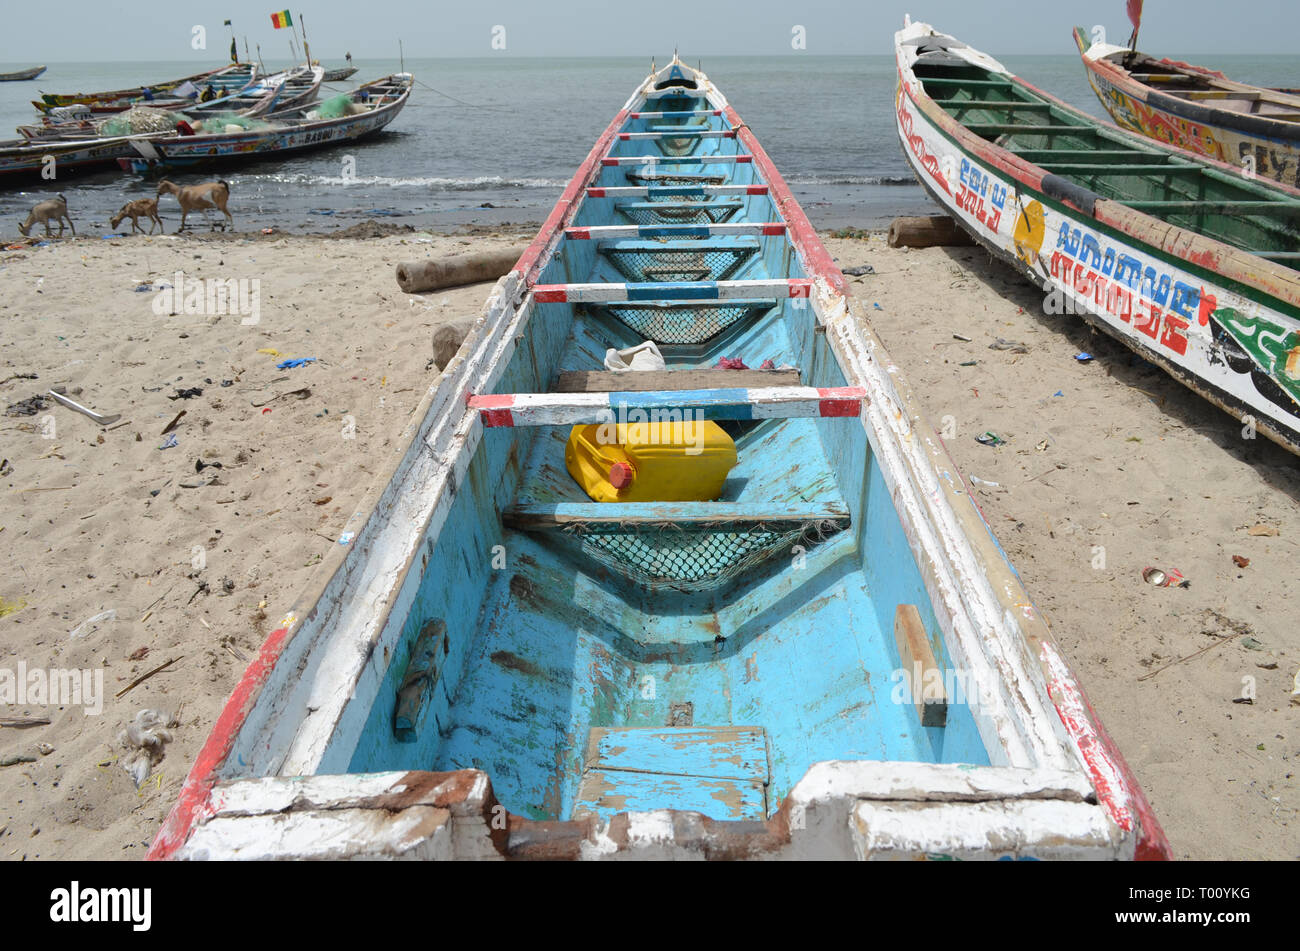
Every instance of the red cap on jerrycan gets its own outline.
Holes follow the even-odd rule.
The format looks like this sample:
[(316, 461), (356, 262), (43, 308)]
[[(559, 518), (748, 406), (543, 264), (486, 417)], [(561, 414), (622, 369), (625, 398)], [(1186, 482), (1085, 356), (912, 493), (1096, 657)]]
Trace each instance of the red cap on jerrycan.
[(632, 484), (635, 477), (635, 470), (631, 465), (625, 462), (616, 462), (611, 467), (609, 473), (609, 482), (617, 489), (622, 489)]

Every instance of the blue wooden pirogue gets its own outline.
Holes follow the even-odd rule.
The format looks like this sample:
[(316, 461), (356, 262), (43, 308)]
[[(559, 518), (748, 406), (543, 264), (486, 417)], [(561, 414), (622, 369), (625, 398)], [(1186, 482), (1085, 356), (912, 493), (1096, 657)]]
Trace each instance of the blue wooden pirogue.
[[(759, 857), (1162, 857), (1168, 848), (1139, 788), (1099, 724), (953, 466), (771, 161), (706, 75), (675, 60), (649, 76), (601, 137), (527, 254), (496, 287), (469, 338), (426, 398), (408, 449), (350, 522), (320, 576), (265, 645), (227, 705), (151, 853), (153, 857)], [(565, 469), (564, 444), (573, 423), (685, 419), (722, 420), (740, 457), (716, 502), (605, 504), (592, 503)], [(605, 351), (655, 340), (667, 371), (604, 372)], [(714, 369), (723, 357), (777, 370)]]

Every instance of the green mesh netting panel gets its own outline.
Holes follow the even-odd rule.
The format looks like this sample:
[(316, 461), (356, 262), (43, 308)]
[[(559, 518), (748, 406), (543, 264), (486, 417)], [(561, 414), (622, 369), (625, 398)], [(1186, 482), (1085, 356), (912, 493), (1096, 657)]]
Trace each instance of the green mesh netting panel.
[(748, 245), (723, 245), (700, 249), (683, 249), (668, 243), (660, 245), (604, 246), (601, 251), (628, 280), (635, 282), (680, 282), (725, 280), (739, 268), (742, 263), (757, 252), (757, 247)]
[(837, 521), (818, 521), (803, 523), (748, 524), (744, 526), (682, 526), (671, 523), (628, 529), (616, 523), (582, 525), (565, 530), (578, 539), (584, 554), (634, 582), (648, 586), (662, 586), (684, 591), (698, 591), (719, 587), (776, 556), (796, 558), (795, 546), (810, 547), (841, 531), (845, 527)]
[(673, 204), (655, 202), (619, 205), (617, 210), (634, 223), (640, 225), (651, 225), (667, 223), (700, 224), (727, 222), (742, 206), (742, 202), (697, 202)]
[(587, 305), (589, 310), (608, 315), (629, 327), (642, 339), (653, 341), (658, 344), (697, 344), (705, 342), (756, 311), (768, 309), (776, 304), (774, 300), (756, 299), (752, 300), (710, 301), (666, 301)]

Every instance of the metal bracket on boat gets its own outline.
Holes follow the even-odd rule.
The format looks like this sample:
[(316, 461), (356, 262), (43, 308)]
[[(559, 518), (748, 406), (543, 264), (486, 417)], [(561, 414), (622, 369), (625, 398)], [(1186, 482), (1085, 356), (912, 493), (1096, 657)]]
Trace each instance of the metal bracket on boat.
[(393, 722), (394, 735), (400, 742), (414, 742), (421, 713), (441, 673), (449, 648), (445, 622), (439, 618), (425, 623), (414, 644), (405, 674), (398, 689)]

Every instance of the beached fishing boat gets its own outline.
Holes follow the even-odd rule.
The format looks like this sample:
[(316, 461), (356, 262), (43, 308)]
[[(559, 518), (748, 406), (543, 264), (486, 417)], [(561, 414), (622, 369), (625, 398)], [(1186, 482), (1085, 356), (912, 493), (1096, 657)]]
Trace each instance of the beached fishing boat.
[(1091, 88), (1118, 125), (1171, 145), (1248, 169), (1260, 177), (1295, 187), (1300, 163), (1300, 95), (1294, 90), (1276, 90), (1233, 81), (1217, 71), (1165, 58), (1161, 59), (1114, 44), (1094, 43), (1081, 27), (1073, 31)]
[(4, 73), (0, 73), (0, 82), (13, 81), (23, 81), (35, 79), (46, 71), (46, 66), (42, 65), (28, 69), (19, 71)]
[(1300, 452), (1300, 276), (1300, 191), (1242, 175), (1235, 166), (1188, 153), (1103, 123), (1024, 82), (990, 57), (919, 22), (897, 33), (897, 128), (903, 149), (919, 180), (936, 202), (979, 242), (1048, 292), (1048, 312), (1077, 313), (1243, 422), (1244, 439), (1261, 432), (1294, 452)]
[(395, 119), (409, 98), (413, 80), (411, 74), (395, 74), (360, 86), (354, 90), (307, 108), (300, 104), (294, 108), (264, 116), (250, 127), (234, 131), (208, 132), (133, 140), (137, 156), (119, 159), (119, 164), (128, 170), (142, 172), (158, 169), (258, 160), (355, 141), (379, 132)]
[(210, 84), (219, 91), (226, 92), (244, 88), (256, 79), (257, 69), (256, 65), (236, 63), (178, 79), (124, 89), (98, 92), (65, 94), (42, 94), (41, 99), (32, 103), (39, 112), (47, 112), (53, 108), (84, 104), (96, 111), (119, 111), (127, 109), (141, 100), (177, 98), (176, 91), (188, 85), (197, 89)]
[[(345, 525), (318, 575), (263, 645), (219, 717), (150, 853), (151, 857), (705, 858), (1168, 857), (1168, 846), (1142, 792), (1104, 731), (918, 404), (769, 157), (709, 77), (675, 60), (646, 78), (598, 139), (529, 249), (493, 290), (463, 345), (422, 401), (407, 445)], [(651, 425), (689, 429), (719, 420), (734, 441), (735, 463), (715, 500), (594, 503), (566, 470), (566, 446), (575, 424)], [(656, 342), (666, 370), (604, 371), (607, 350), (639, 346)], [(715, 369), (722, 357), (776, 369)], [(637, 487), (637, 472), (612, 468), (620, 483)]]

